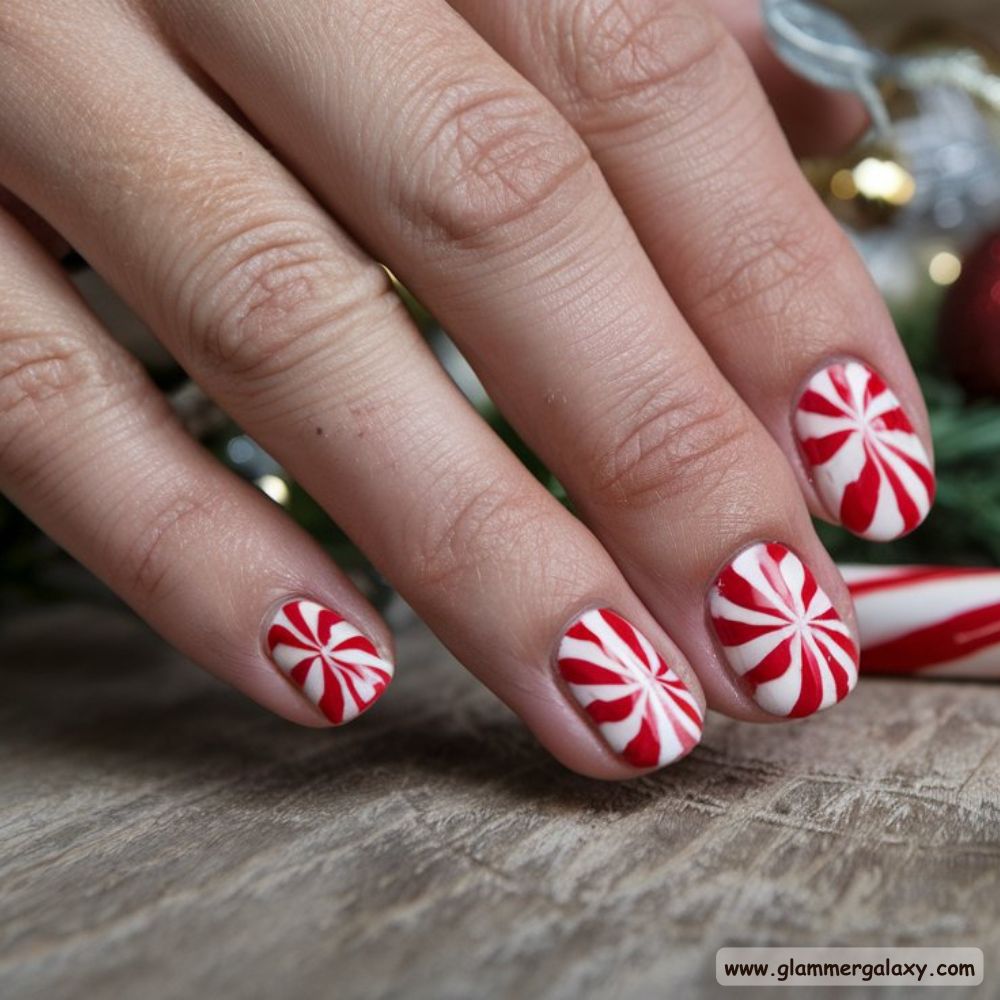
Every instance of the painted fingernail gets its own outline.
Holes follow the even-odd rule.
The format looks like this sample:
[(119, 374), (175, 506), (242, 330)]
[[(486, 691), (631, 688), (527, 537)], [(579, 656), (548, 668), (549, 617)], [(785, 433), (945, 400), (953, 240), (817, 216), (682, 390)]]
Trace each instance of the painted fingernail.
[(716, 579), (709, 596), (709, 614), (729, 665), (749, 685), (753, 698), (766, 712), (783, 717), (803, 717), (831, 706), (843, 699), (856, 685), (858, 654), (849, 630), (810, 571), (792, 551), (780, 543), (758, 543), (740, 552)]
[(889, 541), (914, 529), (924, 520), (934, 500), (935, 482), (928, 455), (896, 397), (874, 370), (855, 360), (830, 365), (812, 376), (797, 404), (794, 416), (794, 429), (811, 472), (818, 495), (831, 515), (850, 531), (870, 540)]
[(295, 599), (283, 603), (268, 626), (266, 642), (271, 659), (308, 700), (317, 706), (334, 725), (350, 722), (373, 705), (382, 696), (395, 671), (392, 663), (380, 656), (372, 641), (335, 611), (309, 600)]
[(608, 609), (594, 609), (583, 614), (565, 632), (558, 649), (558, 670), (568, 689), (612, 750), (637, 769), (662, 767), (684, 756), (700, 741), (703, 725), (703, 712), (683, 681), (657, 652), (646, 637), (625, 619)]

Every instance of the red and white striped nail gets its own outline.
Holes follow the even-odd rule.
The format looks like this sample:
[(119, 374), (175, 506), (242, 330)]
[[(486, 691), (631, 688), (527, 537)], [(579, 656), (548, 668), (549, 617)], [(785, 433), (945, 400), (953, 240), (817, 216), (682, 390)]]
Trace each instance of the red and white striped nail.
[(802, 717), (834, 705), (845, 697), (857, 683), (858, 652), (849, 630), (811, 572), (792, 551), (780, 543), (757, 543), (739, 553), (717, 578), (709, 594), (709, 615), (729, 665), (749, 686), (753, 698), (766, 712), (783, 717)]
[(831, 516), (852, 532), (870, 540), (887, 541), (908, 533), (920, 524), (928, 514), (934, 498), (935, 482), (928, 454), (894, 393), (874, 370), (858, 361), (837, 362), (816, 373), (809, 381), (796, 406), (793, 426), (818, 494)]
[(382, 695), (393, 677), (394, 665), (380, 655), (372, 641), (335, 611), (309, 600), (293, 599), (282, 604), (269, 624), (266, 636), (266, 644), (271, 659), (308, 700), (318, 707), (332, 724), (339, 725), (349, 722), (371, 707)]
[(610, 609), (588, 610), (567, 629), (559, 644), (557, 659), (559, 672), (573, 699), (579, 704), (610, 748), (634, 767), (644, 769), (662, 767), (689, 753), (702, 737), (703, 712), (682, 680), (637, 628)]

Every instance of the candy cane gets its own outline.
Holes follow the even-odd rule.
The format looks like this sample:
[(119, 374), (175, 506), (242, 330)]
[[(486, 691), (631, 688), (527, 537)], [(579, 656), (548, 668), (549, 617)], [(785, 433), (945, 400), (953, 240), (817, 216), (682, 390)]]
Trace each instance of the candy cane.
[(842, 565), (841, 570), (854, 600), (861, 640), (861, 668), (862, 672), (1000, 679), (1000, 569), (921, 566), (878, 566)]

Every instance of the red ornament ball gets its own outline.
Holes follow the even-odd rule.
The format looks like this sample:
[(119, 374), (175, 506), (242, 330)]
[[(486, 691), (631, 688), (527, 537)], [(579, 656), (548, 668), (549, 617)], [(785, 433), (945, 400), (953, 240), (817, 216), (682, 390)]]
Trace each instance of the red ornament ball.
[(960, 277), (949, 290), (940, 315), (939, 340), (943, 354), (956, 380), (971, 394), (1000, 395), (1000, 231), (990, 236), (964, 260)]

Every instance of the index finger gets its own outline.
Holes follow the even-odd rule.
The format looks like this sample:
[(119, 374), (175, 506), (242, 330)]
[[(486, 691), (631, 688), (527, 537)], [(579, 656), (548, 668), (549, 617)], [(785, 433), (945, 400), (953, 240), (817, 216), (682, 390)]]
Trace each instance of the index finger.
[(668, 290), (721, 371), (785, 451), (812, 510), (868, 539), (889, 540), (915, 528), (929, 512), (934, 493), (929, 430), (918, 386), (886, 308), (861, 259), (808, 184), (784, 141), (778, 123), (735, 40), (707, 9), (693, 0), (551, 0), (494, 4), (484, 0), (450, 0), (481, 32), (554, 103), (584, 138)]

